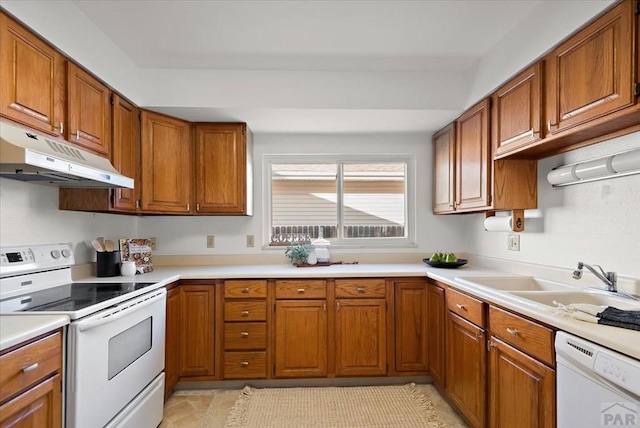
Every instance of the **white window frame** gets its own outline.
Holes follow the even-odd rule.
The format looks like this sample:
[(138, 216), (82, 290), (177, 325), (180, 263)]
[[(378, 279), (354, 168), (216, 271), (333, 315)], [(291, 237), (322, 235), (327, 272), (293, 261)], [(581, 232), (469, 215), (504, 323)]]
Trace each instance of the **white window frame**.
[[(263, 200), (263, 249), (275, 249), (282, 250), (282, 246), (270, 246), (272, 223), (272, 184), (271, 165), (283, 163), (310, 164), (333, 163), (406, 163), (405, 183), (406, 187), (406, 197), (405, 206), (406, 212), (405, 237), (376, 238), (352, 238), (332, 240), (332, 248), (398, 248), (417, 247), (416, 212), (416, 187), (417, 183), (416, 154), (368, 154), (364, 155), (344, 154), (264, 154), (262, 162)], [(343, 203), (342, 180), (340, 175), (337, 185), (337, 209), (338, 229), (343, 228)], [(342, 168), (338, 168), (338, 175), (342, 174)]]

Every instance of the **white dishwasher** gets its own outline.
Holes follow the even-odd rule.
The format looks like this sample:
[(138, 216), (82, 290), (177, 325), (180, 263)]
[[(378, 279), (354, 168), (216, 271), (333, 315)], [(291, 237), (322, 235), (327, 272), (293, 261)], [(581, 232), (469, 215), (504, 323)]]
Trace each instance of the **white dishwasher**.
[[(581, 338), (559, 331), (556, 336), (555, 345), (557, 357), (557, 428), (598, 428), (610, 426), (615, 427), (640, 427), (640, 361), (633, 359)], [(636, 345), (640, 346), (640, 339)]]

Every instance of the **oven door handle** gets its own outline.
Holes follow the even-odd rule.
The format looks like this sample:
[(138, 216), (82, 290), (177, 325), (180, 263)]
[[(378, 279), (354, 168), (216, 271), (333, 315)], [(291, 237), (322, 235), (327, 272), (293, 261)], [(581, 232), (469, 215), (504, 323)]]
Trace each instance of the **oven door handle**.
[(156, 292), (141, 296), (128, 302), (125, 302), (111, 309), (101, 312), (95, 316), (85, 320), (79, 321), (77, 324), (78, 331), (82, 332), (113, 322), (138, 310), (155, 303), (158, 301), (166, 298), (166, 290), (163, 288)]

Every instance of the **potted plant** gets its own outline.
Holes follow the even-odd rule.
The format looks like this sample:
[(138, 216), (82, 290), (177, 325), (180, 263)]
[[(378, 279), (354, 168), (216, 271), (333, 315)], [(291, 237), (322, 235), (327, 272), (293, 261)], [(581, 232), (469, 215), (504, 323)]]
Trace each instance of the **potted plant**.
[(313, 246), (308, 244), (301, 245), (294, 245), (287, 247), (285, 252), (285, 256), (290, 259), (291, 263), (295, 265), (308, 264), (309, 262), (309, 257), (313, 250)]

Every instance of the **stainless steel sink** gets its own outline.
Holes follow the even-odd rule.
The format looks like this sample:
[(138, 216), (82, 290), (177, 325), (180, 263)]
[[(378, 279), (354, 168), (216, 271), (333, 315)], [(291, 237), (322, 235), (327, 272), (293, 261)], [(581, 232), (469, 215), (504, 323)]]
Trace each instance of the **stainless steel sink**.
[(627, 310), (640, 310), (640, 301), (636, 301), (599, 293), (591, 293), (583, 291), (512, 291), (511, 294), (545, 306), (554, 307), (558, 306), (554, 302), (564, 305), (575, 304), (589, 304), (605, 306), (611, 306)]
[(495, 277), (458, 277), (454, 280), (473, 286), (478, 285), (498, 290), (507, 291), (571, 291), (573, 289), (571, 286), (560, 283), (532, 277), (524, 276), (497, 276)]

